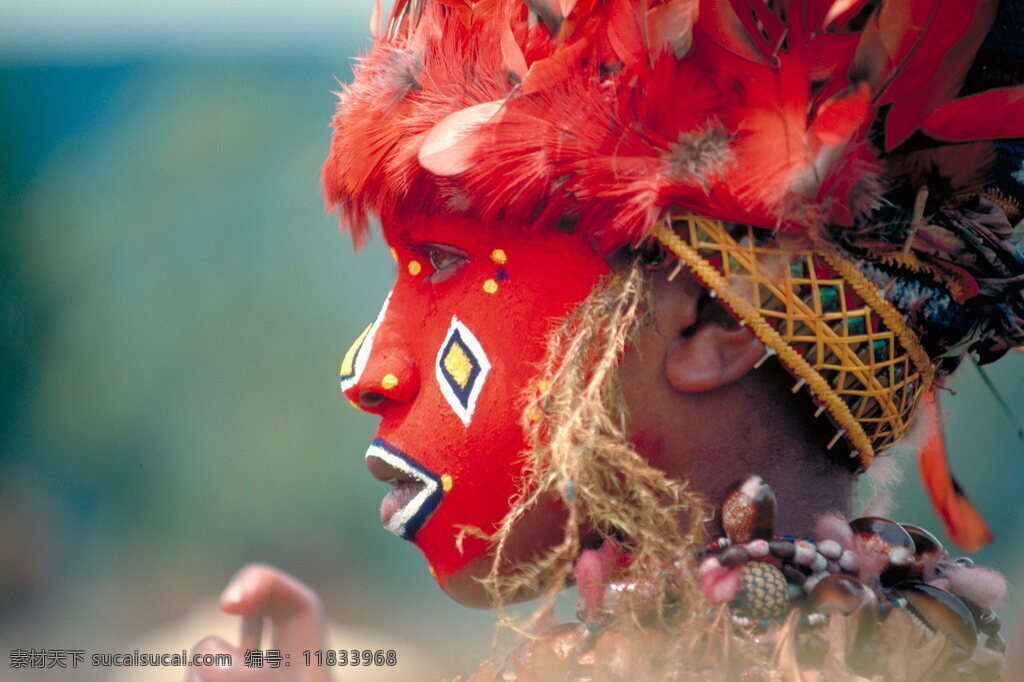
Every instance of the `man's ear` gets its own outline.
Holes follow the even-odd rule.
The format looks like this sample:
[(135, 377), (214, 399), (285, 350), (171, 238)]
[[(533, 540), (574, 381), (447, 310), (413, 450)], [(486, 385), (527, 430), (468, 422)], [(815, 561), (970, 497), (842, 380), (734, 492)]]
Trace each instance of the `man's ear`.
[(693, 309), (680, 317), (677, 338), (669, 345), (665, 359), (665, 375), (670, 385), (679, 391), (693, 393), (709, 391), (729, 384), (745, 376), (765, 354), (765, 346), (745, 327), (741, 325), (702, 287), (698, 296), (690, 297)]

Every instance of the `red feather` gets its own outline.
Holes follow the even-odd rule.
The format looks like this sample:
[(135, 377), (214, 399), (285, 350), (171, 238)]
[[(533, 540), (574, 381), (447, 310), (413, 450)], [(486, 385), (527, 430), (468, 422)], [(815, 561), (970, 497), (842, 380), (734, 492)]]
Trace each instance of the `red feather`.
[(973, 57), (991, 26), (996, 12), (996, 3), (992, 0), (947, 2), (937, 10), (929, 31), (921, 33), (919, 44), (903, 63), (880, 103), (894, 102), (886, 120), (885, 145), (890, 150), (907, 140), (920, 126), (931, 111), (953, 98), (962, 86)]
[[(903, 2), (883, 2), (880, 8), (866, 23), (852, 68), (857, 77), (870, 81), (876, 96), (876, 104), (885, 104), (920, 95), (919, 89), (926, 86), (937, 70), (942, 56), (967, 34), (972, 35), (978, 28), (971, 23), (974, 17), (983, 12), (982, 8), (994, 5), (994, 0), (907, 0)], [(961, 68), (969, 68), (969, 60)], [(944, 82), (937, 85), (944, 87), (948, 84)]]
[[(813, 233), (828, 222), (847, 225), (878, 201), (883, 153), (866, 135), (873, 118), (884, 114), (891, 144), (923, 126), (934, 137), (953, 141), (1018, 133), (1019, 96), (1015, 89), (952, 100), (985, 27), (994, 0), (890, 0), (874, 5), (865, 0), (534, 0), (528, 4), (552, 24), (538, 24), (522, 0), (398, 0), (399, 17), (356, 68), (355, 84), (346, 90), (333, 123), (334, 137), (323, 175), (329, 205), (341, 208), (342, 220), (359, 236), (367, 225), (367, 211), (471, 211), (485, 218), (532, 222), (569, 217), (615, 246), (642, 236), (669, 211), (682, 208), (730, 220)], [(426, 165), (418, 161), (423, 141), (445, 142), (443, 126), (429, 139), (426, 133), (451, 114), (504, 98), (508, 103), (499, 116), (473, 123), (474, 135), (425, 151)], [(850, 27), (853, 17), (864, 18), (867, 25)], [(999, 113), (978, 116), (987, 107)]]
[(993, 536), (987, 524), (977, 509), (970, 501), (952, 476), (949, 466), (941, 427), (937, 397), (932, 393), (922, 399), (918, 419), (922, 421), (924, 436), (918, 457), (919, 467), (923, 482), (951, 540), (966, 551), (975, 551), (993, 541)]
[(939, 107), (925, 119), (922, 130), (929, 135), (937, 139), (956, 142), (993, 139), (1024, 137), (1024, 85), (993, 89), (949, 102)]
[(699, 13), (699, 20), (696, 28), (714, 42), (728, 51), (747, 60), (761, 64), (767, 63), (762, 52), (747, 31), (731, 5), (727, 1), (715, 0), (700, 0)]
[(502, 30), (500, 42), (501, 50), (507, 67), (512, 74), (521, 82), (525, 79), (528, 67), (523, 51), (517, 42), (513, 33), (510, 25), (506, 24)]
[(767, 7), (763, 0), (729, 0), (741, 25), (745, 28), (747, 35), (756, 45), (763, 57), (770, 60), (776, 52), (781, 41), (785, 36), (786, 26), (778, 16)]
[(828, 100), (819, 107), (812, 129), (824, 145), (833, 146), (845, 143), (869, 120), (871, 92), (867, 84), (863, 82), (856, 86), (852, 86), (847, 91)]
[(663, 46), (669, 47), (677, 58), (682, 58), (689, 50), (692, 43), (692, 28), (698, 16), (699, 7), (698, 0), (671, 0), (665, 4), (650, 9), (647, 13), (648, 29), (652, 45), (656, 47)]
[(641, 60), (645, 60), (647, 55), (642, 26), (642, 18), (635, 7), (631, 7), (632, 3), (628, 3), (627, 7), (616, 9), (610, 12), (607, 27), (607, 37), (618, 59), (625, 64), (633, 64)]
[(860, 11), (872, 0), (835, 0), (831, 5), (822, 22), (824, 28), (834, 24), (836, 27), (842, 27)]

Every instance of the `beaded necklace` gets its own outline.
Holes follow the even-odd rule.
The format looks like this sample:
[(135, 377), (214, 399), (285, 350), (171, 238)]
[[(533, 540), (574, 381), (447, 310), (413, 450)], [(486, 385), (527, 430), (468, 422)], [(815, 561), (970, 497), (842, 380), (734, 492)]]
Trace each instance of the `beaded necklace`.
[[(833, 523), (828, 538), (817, 540), (774, 533), (776, 502), (772, 489), (757, 476), (751, 476), (732, 488), (719, 510), (725, 535), (708, 541), (703, 549), (699, 572), (706, 597), (713, 599), (733, 592), (729, 601), (731, 622), (741, 627), (765, 630), (773, 622), (783, 622), (792, 608), (801, 608), (800, 623), (808, 627), (825, 625), (831, 612), (849, 615), (863, 609), (874, 610), (880, 622), (891, 609), (906, 609), (924, 628), (950, 636), (962, 654), (971, 655), (983, 634), (987, 648), (1001, 653), (1006, 649), (990, 596), (978, 591), (976, 581), (996, 581), (994, 592), (1006, 590), (999, 574), (976, 568), (969, 557), (952, 558), (936, 538), (923, 528), (878, 517), (862, 517), (849, 522), (847, 530)], [(735, 589), (715, 590), (717, 582), (739, 579)]]
[[(683, 606), (670, 594), (659, 600), (649, 585), (608, 581), (602, 590), (581, 590), (576, 623), (563, 623), (523, 642), (499, 669), (487, 662), (467, 680), (628, 679), (801, 679), (812, 670), (829, 680), (1000, 680), (1005, 647), (994, 606), (1005, 594), (1005, 583), (996, 572), (976, 567), (968, 557), (953, 559), (933, 535), (918, 527), (868, 516), (848, 522), (828, 516), (818, 524), (815, 538), (775, 533), (776, 500), (771, 488), (755, 475), (730, 488), (719, 510), (724, 535), (711, 539), (699, 550), (696, 577), (679, 561), (681, 579), (697, 580), (709, 606), (706, 632), (673, 639), (664, 625), (680, 614)], [(641, 596), (654, 609), (639, 619), (616, 616), (623, 598)], [(609, 539), (600, 550), (584, 550), (589, 562), (600, 560), (610, 566), (623, 558)], [(577, 586), (587, 580), (581, 569), (583, 555), (577, 565)]]

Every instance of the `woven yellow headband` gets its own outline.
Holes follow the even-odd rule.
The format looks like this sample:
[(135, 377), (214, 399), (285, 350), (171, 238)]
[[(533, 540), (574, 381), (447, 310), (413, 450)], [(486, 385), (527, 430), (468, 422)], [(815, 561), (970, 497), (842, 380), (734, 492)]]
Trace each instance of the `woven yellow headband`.
[(766, 359), (774, 354), (797, 379), (793, 392), (807, 386), (819, 407), (816, 417), (827, 411), (839, 429), (828, 447), (845, 437), (851, 446), (851, 457), (859, 456), (864, 468), (869, 467), (875, 454), (900, 440), (908, 429), (918, 400), (930, 387), (934, 377), (934, 365), (901, 315), (851, 262), (836, 252), (819, 246), (804, 250), (782, 248), (764, 229), (738, 226), (731, 233), (723, 221), (689, 214), (676, 216), (656, 228), (654, 236), (766, 345)]

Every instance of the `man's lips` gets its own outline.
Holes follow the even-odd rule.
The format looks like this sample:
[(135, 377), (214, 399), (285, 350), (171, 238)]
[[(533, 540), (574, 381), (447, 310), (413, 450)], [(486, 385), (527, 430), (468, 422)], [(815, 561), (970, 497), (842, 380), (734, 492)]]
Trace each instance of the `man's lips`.
[(381, 521), (384, 526), (388, 526), (395, 514), (409, 504), (424, 487), (424, 483), (420, 480), (413, 477), (384, 460), (372, 450), (367, 453), (366, 462), (367, 468), (376, 479), (391, 484), (395, 488), (384, 496), (380, 511)]
[(381, 502), (380, 511), (381, 522), (385, 527), (389, 527), (391, 521), (399, 511), (403, 509), (414, 500), (417, 494), (423, 489), (423, 485), (419, 483), (412, 482), (395, 485), (397, 486), (384, 496)]
[(382, 500), (380, 512), (382, 524), (390, 531), (403, 538), (411, 541), (439, 503), (444, 494), (440, 481), (440, 477), (394, 446), (379, 438), (373, 441), (366, 453), (367, 468), (374, 477), (395, 487)]

